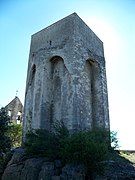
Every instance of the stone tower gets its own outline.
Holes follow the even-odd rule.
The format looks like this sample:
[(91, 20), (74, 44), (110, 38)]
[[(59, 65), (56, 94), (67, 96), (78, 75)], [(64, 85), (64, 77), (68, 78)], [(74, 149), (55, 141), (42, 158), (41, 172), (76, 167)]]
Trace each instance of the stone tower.
[(109, 119), (108, 100), (106, 76), (105, 61), (104, 56), (103, 43), (85, 23), (80, 18), (75, 12), (63, 19), (32, 35), (29, 59), (27, 76), (25, 100), (24, 112), (23, 129), (24, 136), (27, 131), (31, 128), (43, 128), (50, 129), (55, 122), (62, 120), (70, 131), (91, 129), (94, 127), (101, 127), (109, 129)]

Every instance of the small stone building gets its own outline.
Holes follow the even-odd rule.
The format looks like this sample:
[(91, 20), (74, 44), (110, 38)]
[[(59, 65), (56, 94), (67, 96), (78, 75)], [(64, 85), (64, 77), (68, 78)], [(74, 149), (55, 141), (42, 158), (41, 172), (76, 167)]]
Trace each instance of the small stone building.
[(101, 127), (109, 129), (109, 120), (108, 99), (106, 75), (105, 61), (104, 54), (103, 43), (87, 25), (83, 21), (75, 12), (59, 21), (32, 35), (28, 67), (27, 76), (23, 124), (23, 135), (30, 129), (45, 128), (49, 130), (56, 121), (63, 121), (67, 128), (71, 131), (84, 130), (91, 129), (95, 127)]
[(11, 121), (17, 124), (19, 124), (23, 121), (22, 120), (23, 106), (20, 100), (16, 95), (15, 97), (5, 108), (7, 111)]

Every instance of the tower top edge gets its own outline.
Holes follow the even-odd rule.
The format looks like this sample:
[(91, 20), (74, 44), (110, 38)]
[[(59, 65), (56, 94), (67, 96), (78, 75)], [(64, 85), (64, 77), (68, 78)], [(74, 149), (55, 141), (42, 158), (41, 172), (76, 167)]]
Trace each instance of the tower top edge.
[(74, 19), (77, 17), (81, 19), (82, 20), (75, 11), (74, 13), (73, 11), (73, 13), (63, 18), (62, 18), (59, 20), (51, 24), (44, 28), (33, 34), (31, 35), (33, 36), (51, 27), (55, 25), (56, 24), (60, 23), (67, 20), (71, 18)]
[(76, 20), (82, 25), (80, 26), (84, 26), (84, 28), (90, 29), (88, 30), (92, 32), (90, 33), (92, 33), (96, 36), (99, 41), (103, 43), (102, 41), (94, 32), (84, 21), (81, 17), (80, 19), (80, 16), (75, 12), (73, 12), (73, 13), (57, 21), (53, 23), (48, 26), (47, 26), (44, 28), (33, 34), (32, 37), (36, 36), (36, 35), (41, 33), (45, 31), (53, 28), (54, 30), (55, 26), (61, 25), (66, 22), (70, 23), (72, 21), (73, 23), (75, 19), (76, 22)]

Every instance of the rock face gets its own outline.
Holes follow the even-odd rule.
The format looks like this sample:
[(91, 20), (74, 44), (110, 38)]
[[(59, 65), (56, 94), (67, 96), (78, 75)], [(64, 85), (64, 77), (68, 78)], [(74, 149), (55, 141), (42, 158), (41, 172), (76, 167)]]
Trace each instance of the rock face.
[(37, 129), (38, 128), (45, 128), (49, 130), (56, 121), (62, 120), (68, 129), (71, 131), (90, 129), (96, 126), (100, 127), (109, 128), (108, 96), (107, 91), (105, 61), (102, 41), (97, 37), (94, 33), (80, 18), (75, 12), (65, 18), (38, 32), (32, 36), (27, 76), (23, 124), (23, 136), (25, 137), (26, 132), (31, 128)]
[(2, 177), (2, 180), (46, 180), (85, 180), (85, 169), (84, 167), (80, 165), (76, 166), (66, 165), (68, 166), (63, 167), (61, 161), (57, 160), (56, 160), (53, 162), (48, 161), (48, 159), (44, 158), (26, 158), (26, 155), (23, 149), (20, 149), (15, 152), (12, 158), (8, 164), (6, 168)]
[(98, 175), (93, 179), (98, 180), (129, 180), (127, 179), (132, 180), (134, 180), (135, 178), (135, 164), (132, 164), (128, 162), (111, 161), (110, 161), (106, 161), (108, 162), (104, 162), (104, 167), (105, 165), (106, 169), (103, 175)]
[(85, 167), (81, 165), (72, 165), (70, 164), (63, 166), (60, 160), (55, 160), (54, 162), (50, 162), (47, 158), (33, 158), (27, 157), (23, 149), (20, 149), (16, 150), (6, 168), (2, 177), (2, 180), (54, 180), (128, 180), (126, 179), (134, 180), (135, 178), (135, 169), (134, 165), (127, 162), (111, 161), (109, 161), (103, 162), (106, 169), (102, 175), (97, 175), (96, 173), (94, 177), (92, 177), (87, 175)]

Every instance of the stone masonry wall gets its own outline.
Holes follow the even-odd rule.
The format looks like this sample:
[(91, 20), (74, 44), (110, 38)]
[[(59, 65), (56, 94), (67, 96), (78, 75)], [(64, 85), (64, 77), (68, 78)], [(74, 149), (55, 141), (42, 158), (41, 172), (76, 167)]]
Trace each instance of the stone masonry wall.
[(79, 17), (75, 12), (67, 17), (40, 31), (32, 36), (27, 76), (26, 89), (24, 112), (24, 117), (23, 132), (24, 136), (27, 131), (32, 128), (45, 128), (50, 130), (53, 124), (57, 121), (63, 121), (69, 130), (73, 131), (80, 130), (91, 129), (95, 126), (107, 128), (109, 129), (109, 121), (108, 100), (107, 89), (104, 54), (103, 49), (103, 43)]

